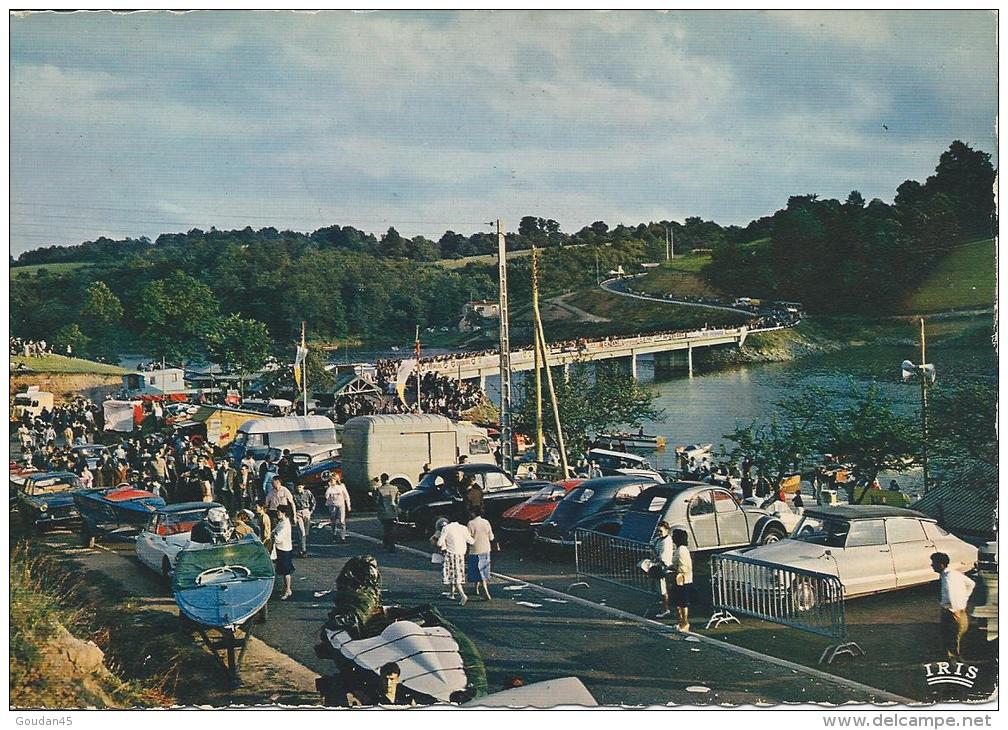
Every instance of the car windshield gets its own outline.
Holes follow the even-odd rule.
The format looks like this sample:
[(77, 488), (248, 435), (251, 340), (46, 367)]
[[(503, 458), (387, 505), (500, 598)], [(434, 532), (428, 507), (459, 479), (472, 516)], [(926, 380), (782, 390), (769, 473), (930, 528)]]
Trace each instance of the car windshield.
[(567, 499), (575, 503), (582, 504), (590, 500), (595, 495), (595, 490), (588, 487), (578, 487), (568, 495)]
[(790, 538), (813, 544), (839, 548), (844, 547), (850, 528), (850, 523), (846, 520), (806, 516), (797, 524)]
[(566, 494), (565, 490), (562, 486), (551, 484), (538, 491), (530, 500), (532, 502), (545, 502), (554, 501), (558, 499), (562, 499)]
[(161, 536), (168, 536), (190, 532), (197, 523), (202, 520), (207, 511), (206, 509), (197, 509), (197, 510), (167, 514), (163, 515), (157, 529), (157, 534)]
[(49, 479), (33, 481), (31, 488), (31, 494), (36, 496), (43, 495), (56, 494), (72, 490), (78, 486), (76, 480), (71, 481), (59, 478), (51, 478)]

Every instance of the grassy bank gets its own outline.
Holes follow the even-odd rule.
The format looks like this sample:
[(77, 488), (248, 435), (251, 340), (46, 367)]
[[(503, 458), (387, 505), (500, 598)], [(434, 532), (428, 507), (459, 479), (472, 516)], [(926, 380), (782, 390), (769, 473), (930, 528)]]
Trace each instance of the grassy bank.
[(54, 354), (49, 354), (42, 357), (33, 357), (15, 356), (11, 357), (11, 371), (51, 374), (83, 374), (106, 375), (121, 375), (127, 373), (127, 370), (119, 366), (96, 362), (89, 360)]
[(931, 271), (919, 288), (901, 304), (900, 312), (906, 314), (923, 314), (948, 311), (993, 308), (996, 296), (996, 254), (994, 239), (984, 239), (955, 248)]
[(124, 680), (107, 656), (103, 658), (88, 641), (108, 652), (111, 636), (98, 617), (100, 610), (108, 610), (112, 605), (105, 604), (99, 588), (79, 574), (73, 565), (59, 562), (21, 542), (12, 549), (10, 563), (10, 706), (22, 708), (116, 708), (169, 706), (171, 702), (158, 681), (146, 683)]

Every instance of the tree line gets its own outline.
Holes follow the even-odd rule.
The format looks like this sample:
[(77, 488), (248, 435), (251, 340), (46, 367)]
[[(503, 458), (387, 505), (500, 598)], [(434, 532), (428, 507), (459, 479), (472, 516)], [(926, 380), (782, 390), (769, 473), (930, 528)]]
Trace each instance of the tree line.
[(807, 311), (821, 313), (893, 312), (902, 297), (919, 283), (936, 262), (962, 243), (993, 236), (996, 226), (993, 191), (995, 172), (988, 155), (956, 140), (941, 156), (934, 173), (923, 183), (909, 179), (898, 187), (892, 205), (875, 198), (867, 204), (859, 191), (852, 191), (845, 201), (818, 198), (815, 194), (791, 196), (786, 207), (737, 231), (728, 230), (723, 240), (713, 247), (712, 259), (704, 274), (712, 284), (727, 291), (802, 302)]
[[(453, 270), (428, 263), (496, 251), (496, 236), (485, 231), (465, 235), (448, 230), (436, 242), (421, 236), (407, 238), (391, 227), (380, 237), (348, 226), (329, 226), (306, 234), (272, 228), (165, 233), (155, 238), (100, 239), (75, 246), (44, 248), (22, 254), (16, 264), (81, 263), (81, 268), (57, 273), (44, 269), (10, 278), (10, 315), (11, 334), (71, 345), (75, 352), (110, 358), (128, 348), (174, 361), (205, 353), (225, 338), (219, 327), (225, 321), (247, 335), (263, 331), (284, 349), (299, 336), (301, 320), (309, 321), (315, 339), (410, 340), (415, 327), (455, 326), (468, 299), (496, 298), (496, 265), (472, 262)], [(867, 204), (856, 190), (842, 203), (809, 195), (791, 197), (786, 208), (741, 228), (690, 217), (683, 222), (661, 221), (611, 227), (599, 220), (574, 233), (564, 233), (555, 220), (526, 215), (507, 239), (511, 251), (541, 246), (540, 281), (545, 294), (595, 285), (596, 277), (620, 266), (627, 269), (664, 258), (667, 234), (674, 236), (676, 253), (712, 248), (712, 261), (703, 274), (715, 285), (733, 293), (801, 300), (809, 310), (823, 312), (886, 311), (950, 248), (972, 237), (992, 235), (994, 221), (991, 156), (954, 141), (926, 182), (908, 181), (899, 186), (892, 206), (876, 199)], [(509, 262), (509, 291), (514, 307), (524, 307), (529, 299), (531, 271), (528, 257)]]

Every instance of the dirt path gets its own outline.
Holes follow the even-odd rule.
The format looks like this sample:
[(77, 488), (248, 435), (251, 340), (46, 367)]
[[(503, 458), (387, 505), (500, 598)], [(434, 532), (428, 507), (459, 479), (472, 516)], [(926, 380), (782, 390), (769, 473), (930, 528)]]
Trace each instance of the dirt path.
[(572, 294), (566, 294), (546, 300), (548, 304), (554, 306), (575, 316), (578, 321), (593, 323), (607, 323), (612, 321), (610, 319), (598, 316), (585, 311), (570, 304), (565, 300)]

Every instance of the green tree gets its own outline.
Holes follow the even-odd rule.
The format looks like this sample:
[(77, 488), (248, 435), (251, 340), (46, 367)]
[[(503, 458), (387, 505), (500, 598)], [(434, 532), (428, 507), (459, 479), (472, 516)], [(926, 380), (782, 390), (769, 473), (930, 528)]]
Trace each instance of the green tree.
[(822, 451), (840, 455), (843, 460), (851, 465), (856, 484), (866, 486), (872, 483), (881, 471), (902, 470), (918, 462), (921, 447), (919, 430), (914, 420), (898, 414), (893, 407), (892, 401), (882, 393), (877, 384), (873, 383), (866, 386), (851, 385), (847, 400), (836, 402), (820, 414), (822, 421)]
[(135, 311), (135, 317), (140, 328), (142, 338), (151, 355), (175, 363), (181, 363), (202, 354), (208, 334), (212, 331), (217, 321), (218, 303), (211, 289), (204, 284), (180, 270), (176, 270), (165, 278), (151, 281), (139, 289)]
[(244, 381), (247, 376), (262, 369), (269, 358), (273, 345), (266, 325), (259, 321), (243, 318), (237, 314), (232, 314), (226, 317), (221, 318), (206, 338), (206, 348), (211, 361), (225, 370), (238, 373), (240, 381), (240, 392), (244, 394)]
[(767, 477), (774, 484), (779, 484), (784, 477), (795, 472), (799, 473), (813, 464), (820, 442), (819, 415), (826, 406), (827, 396), (824, 390), (813, 388), (802, 391), (792, 399), (778, 402), (777, 409), (766, 422), (754, 421), (748, 425), (723, 436), (735, 445), (725, 453), (735, 463), (747, 460), (752, 464), (756, 473)]
[(84, 319), (95, 326), (106, 327), (114, 327), (118, 326), (123, 316), (123, 308), (120, 300), (103, 281), (96, 281), (87, 288), (84, 303), (81, 310), (81, 314)]
[[(656, 420), (663, 412), (654, 405), (655, 393), (637, 382), (630, 374), (609, 363), (596, 364), (594, 376), (587, 363), (574, 363), (565, 376), (560, 368), (555, 370), (554, 381), (565, 443), (569, 456), (578, 455), (587, 449), (591, 437), (619, 426), (639, 427), (644, 420)], [(521, 402), (515, 413), (515, 426), (524, 433), (535, 434), (535, 398), (534, 375), (524, 378), (521, 390)], [(544, 387), (544, 437), (552, 444), (558, 443), (548, 398)]]
[(106, 359), (116, 360), (122, 333), (123, 306), (119, 298), (104, 282), (99, 280), (87, 287), (81, 311), (82, 334), (88, 337), (91, 353)]
[(76, 323), (72, 323), (64, 326), (57, 332), (54, 338), (54, 345), (58, 353), (62, 354), (66, 353), (66, 347), (70, 347), (74, 356), (81, 357), (87, 354), (91, 338), (84, 334)]
[(998, 464), (997, 413), (997, 390), (993, 383), (981, 381), (961, 384), (951, 388), (935, 388), (931, 391), (932, 397), (929, 418), (929, 445), (935, 461), (944, 472), (954, 472), (967, 460), (982, 462), (996, 468)]

